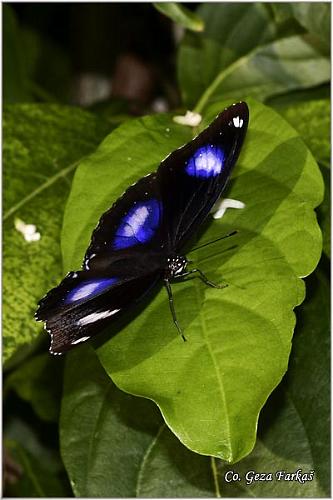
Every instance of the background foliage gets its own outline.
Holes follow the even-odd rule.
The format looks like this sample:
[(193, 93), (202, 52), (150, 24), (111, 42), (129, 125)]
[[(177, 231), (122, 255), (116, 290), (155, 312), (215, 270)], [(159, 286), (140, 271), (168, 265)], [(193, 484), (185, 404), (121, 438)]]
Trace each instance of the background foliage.
[[(330, 136), (330, 4), (305, 4), (220, 3), (182, 6), (178, 4), (44, 4), (3, 6), (4, 57), (4, 225), (3, 310), (5, 493), (10, 496), (175, 497), (330, 496), (329, 421), (329, 382)], [(247, 203), (247, 208), (208, 225), (199, 237), (204, 242), (237, 227), (236, 240), (195, 252), (192, 257), (216, 280), (225, 279), (230, 285), (223, 295), (191, 281), (177, 286), (174, 299), (191, 340), (183, 347), (172, 328), (155, 318), (168, 317), (164, 295), (160, 293), (113, 338), (82, 346), (60, 360), (47, 355), (48, 337), (32, 319), (37, 300), (71, 268), (79, 266), (91, 232), (100, 215), (129, 184), (155, 168), (165, 155), (193, 137), (190, 128), (174, 124), (172, 117), (191, 108), (203, 114), (204, 126), (228, 103), (241, 99), (250, 101), (251, 123), (247, 141), (228, 194)], [(225, 482), (225, 472), (293, 470), (315, 470), (314, 480), (303, 485), (297, 482)], [(16, 218), (36, 225), (42, 239), (28, 243), (15, 228)], [(223, 405), (216, 392), (218, 382), (229, 388)], [(229, 350), (209, 359), (207, 345), (215, 352), (221, 344)], [(303, 301), (306, 287), (306, 299), (296, 310), (297, 320), (291, 348), (294, 323), (292, 308)], [(312, 210), (318, 205), (316, 213), (324, 241), (321, 258), (321, 236)], [(224, 447), (227, 426), (232, 425), (229, 444)], [(198, 301), (197, 312), (187, 305)], [(245, 342), (239, 331), (249, 333)]]

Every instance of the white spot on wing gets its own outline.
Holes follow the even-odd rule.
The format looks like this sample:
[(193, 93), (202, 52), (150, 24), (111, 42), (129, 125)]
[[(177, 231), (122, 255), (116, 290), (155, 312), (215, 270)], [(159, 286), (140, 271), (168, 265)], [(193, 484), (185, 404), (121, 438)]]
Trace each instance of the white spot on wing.
[(233, 123), (236, 128), (241, 128), (243, 125), (243, 119), (242, 119), (238, 116), (233, 118)]
[(104, 319), (113, 315), (117, 313), (121, 309), (113, 309), (115, 310), (110, 310), (104, 311), (97, 313), (93, 313), (86, 316), (78, 320), (77, 324), (81, 326), (82, 326)]
[(226, 199), (221, 199), (216, 202), (211, 211), (213, 213), (214, 211), (213, 218), (216, 219), (222, 218), (224, 214), (228, 208), (233, 208), (240, 209), (245, 208), (245, 203), (242, 202), (238, 200), (231, 199), (225, 198)]
[(26, 241), (29, 242), (39, 241), (41, 236), (40, 233), (36, 231), (36, 226), (33, 224), (25, 224), (21, 219), (17, 218), (16, 218), (14, 222), (15, 227), (17, 231), (21, 233)]
[(90, 338), (90, 336), (86, 336), (81, 338), (80, 338), (72, 342), (71, 341), (71, 345), (75, 345), (80, 343), (83, 342), (84, 342)]

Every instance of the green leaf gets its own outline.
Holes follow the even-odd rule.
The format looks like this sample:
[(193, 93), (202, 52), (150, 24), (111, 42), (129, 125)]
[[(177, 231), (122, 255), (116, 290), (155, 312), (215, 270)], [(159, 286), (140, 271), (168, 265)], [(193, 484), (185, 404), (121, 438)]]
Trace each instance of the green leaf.
[(283, 22), (289, 19), (294, 18), (305, 30), (319, 39), (328, 53), (330, 48), (330, 35), (331, 13), (330, 3), (326, 2), (318, 2), (314, 3), (308, 2), (286, 2), (282, 3), (275, 3), (271, 4), (277, 22)]
[[(270, 17), (266, 6), (259, 4), (248, 4), (247, 10), (240, 4), (235, 4), (232, 9), (229, 4), (222, 4), (218, 7), (214, 4), (207, 4), (199, 12), (206, 22), (206, 33), (199, 35), (189, 34), (181, 44), (178, 60), (178, 72), (184, 103), (190, 109), (194, 107), (195, 111), (201, 112), (207, 104), (223, 99), (241, 99), (248, 94), (263, 101), (271, 96), (292, 90), (312, 87), (330, 81), (330, 61), (309, 38), (298, 34), (280, 39), (273, 21)], [(239, 37), (239, 32), (245, 24), (247, 28)], [(216, 30), (211, 33), (210, 25), (214, 26)], [(239, 15), (236, 23), (234, 18), (237, 14), (239, 9)], [(215, 35), (218, 29), (221, 36)], [(225, 23), (227, 28), (223, 29)]]
[(278, 110), (298, 132), (315, 157), (320, 166), (325, 183), (325, 194), (323, 202), (317, 209), (319, 222), (323, 233), (323, 250), (330, 259), (330, 218), (331, 213), (330, 206), (330, 186), (331, 180), (329, 171), (331, 150), (330, 139), (330, 123), (331, 119), (330, 112), (330, 101), (327, 99), (290, 104), (286, 106), (277, 106)]
[(153, 4), (156, 9), (163, 14), (168, 17), (176, 23), (180, 25), (189, 30), (197, 32), (203, 31), (204, 27), (204, 23), (200, 17), (187, 8), (180, 4), (173, 2), (155, 2)]
[[(178, 75), (184, 103), (190, 108), (194, 106), (200, 97), (212, 83), (221, 70), (228, 67), (236, 61), (261, 45), (272, 41), (276, 35), (276, 27), (265, 5), (257, 3), (217, 4), (201, 4), (197, 12), (205, 21), (205, 31), (202, 35), (188, 33), (182, 42), (178, 54)], [(246, 32), (242, 31), (242, 36), (239, 36), (239, 30), (242, 30), (242, 26), (246, 26)]]
[(330, 124), (331, 120), (330, 109), (330, 99), (317, 100), (294, 103), (290, 103), (286, 105), (275, 106), (281, 115), (295, 128), (315, 157), (318, 163), (325, 165), (330, 166)]
[[(41, 330), (41, 325), (36, 323), (33, 316), (39, 299), (45, 294), (50, 287), (56, 285), (61, 276), (60, 233), (64, 207), (70, 188), (71, 177), (78, 161), (93, 150), (110, 128), (91, 114), (72, 107), (61, 107), (53, 105), (13, 105), (6, 108), (3, 121), (4, 131), (3, 156), (4, 166), (3, 257), (4, 261), (3, 274), (3, 350), (4, 360), (8, 359), (18, 347), (33, 340)], [(15, 229), (15, 218), (19, 218), (27, 224), (34, 224), (41, 236), (39, 241), (27, 242), (21, 233)]]
[[(133, 312), (128, 313), (132, 323), (98, 349), (98, 354), (104, 367), (118, 387), (127, 392), (153, 399), (159, 406), (168, 425), (186, 446), (199, 453), (213, 455), (232, 462), (239, 460), (251, 451), (254, 445), (258, 415), (267, 398), (286, 372), (295, 320), (292, 309), (304, 299), (304, 285), (299, 278), (308, 275), (316, 267), (321, 251), (321, 236), (313, 209), (322, 201), (323, 185), (319, 170), (312, 156), (294, 130), (274, 112), (249, 99), (251, 119), (247, 140), (228, 195), (246, 203), (245, 211), (229, 211), (221, 222), (215, 221), (207, 227), (203, 241), (210, 241), (235, 228), (240, 231), (232, 242), (225, 241), (219, 245), (198, 250), (191, 257), (194, 266), (203, 269), (214, 282), (224, 279), (230, 286), (224, 290), (208, 289), (198, 280), (174, 284), (174, 299), (181, 324), (189, 341), (182, 344), (172, 322), (165, 291), (161, 290), (140, 315), (133, 319)], [(155, 169), (166, 154), (191, 139), (189, 128), (176, 125), (168, 115), (157, 115), (135, 120), (121, 126), (105, 139), (94, 155), (84, 161), (77, 170), (65, 214), (62, 245), (66, 270), (78, 268), (93, 229), (101, 215), (134, 180)], [(205, 118), (209, 122), (226, 103), (210, 108)]]
[(250, 95), (258, 99), (263, 100), (273, 95), (296, 89), (311, 87), (329, 81), (329, 60), (321, 55), (317, 48), (301, 36), (294, 36), (257, 48), (254, 52), (243, 57), (227, 68), (219, 72), (201, 97), (195, 108), (196, 111), (201, 111), (208, 102), (213, 102), (222, 98), (240, 99), (243, 95)]
[(293, 17), (292, 4), (288, 2), (279, 3), (271, 2), (270, 5), (272, 9), (275, 19), (277, 23), (282, 23), (288, 20), (292, 17)]
[(17, 497), (35, 497), (39, 498), (54, 497), (66, 497), (68, 493), (67, 489), (55, 474), (49, 470), (41, 460), (33, 455), (20, 444), (14, 441), (5, 441), (6, 451), (15, 462), (20, 465), (20, 476), (18, 480), (12, 484), (7, 485), (7, 495)]
[(294, 16), (299, 23), (310, 33), (317, 36), (323, 41), (329, 50), (330, 44), (331, 11), (331, 6), (329, 2), (318, 2), (314, 3), (308, 2), (293, 2), (290, 4)]
[(192, 452), (183, 446), (170, 431), (167, 426), (163, 426), (148, 450), (141, 468), (137, 489), (137, 496), (140, 498), (200, 498), (217, 497), (221, 496), (218, 485), (215, 481), (217, 478), (217, 473), (213, 457), (205, 457)]
[(283, 94), (267, 99), (266, 104), (271, 107), (278, 109), (291, 106), (296, 104), (303, 103), (307, 101), (326, 100), (330, 98), (330, 84), (329, 83), (321, 85), (315, 87), (303, 90), (297, 90)]
[(157, 410), (149, 401), (126, 395), (117, 389), (103, 370), (94, 351), (88, 345), (69, 354), (66, 362), (65, 379), (60, 426), (61, 452), (75, 496), (83, 497), (136, 497), (138, 477), (147, 452), (159, 431), (162, 422)]
[(47, 353), (36, 356), (26, 361), (8, 376), (5, 381), (4, 390), (7, 391), (10, 389), (15, 390), (18, 395), (25, 401), (30, 402), (36, 413), (42, 420), (51, 421), (57, 421), (59, 416), (60, 407), (59, 407), (62, 389), (62, 374), (63, 364), (59, 359), (53, 358)]
[(6, 414), (4, 420), (4, 468), (8, 459), (20, 465), (21, 473), (18, 477), (18, 481), (8, 482), (4, 485), (6, 496), (24, 497), (31, 496), (61, 496), (66, 497), (71, 490), (65, 472), (57, 447), (58, 434), (56, 426), (42, 422), (36, 418), (34, 414), (29, 412), (29, 408), (17, 398), (15, 400), (8, 398), (5, 406)]
[(8, 398), (6, 402), (6, 417), (4, 421), (4, 441), (14, 441), (18, 443), (22, 446), (32, 455), (39, 458), (49, 469), (58, 473), (62, 466), (58, 450), (52, 446), (57, 440), (57, 429), (53, 424), (41, 422), (31, 411), (32, 415), (29, 412), (30, 408), (27, 409), (27, 405), (23, 403), (17, 398), (14, 402)]

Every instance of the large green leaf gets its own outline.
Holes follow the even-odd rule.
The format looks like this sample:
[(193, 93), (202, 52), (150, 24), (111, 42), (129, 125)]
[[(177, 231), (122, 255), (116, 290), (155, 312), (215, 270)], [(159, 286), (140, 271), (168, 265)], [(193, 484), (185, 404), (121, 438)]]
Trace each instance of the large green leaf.
[(250, 95), (262, 100), (274, 95), (295, 89), (307, 88), (330, 81), (330, 62), (309, 38), (298, 34), (281, 39), (265, 5), (261, 4), (218, 4), (205, 4), (198, 11), (206, 23), (206, 30), (204, 34), (188, 34), (181, 45), (178, 58), (178, 74), (184, 102), (186, 106), (200, 112), (209, 103), (228, 98), (241, 98), (245, 95)]
[[(288, 375), (266, 404), (259, 421), (259, 432), (256, 446), (252, 453), (239, 465), (231, 467), (211, 457), (204, 457), (190, 451), (181, 444), (157, 416), (150, 402), (121, 393), (114, 386), (101, 367), (92, 349), (86, 347), (76, 351), (68, 357), (65, 375), (65, 395), (62, 408), (61, 429), (62, 456), (77, 496), (140, 497), (166, 498), (171, 497), (250, 497), (304, 497), (329, 495), (329, 326), (329, 287), (326, 278), (317, 271), (307, 282), (308, 295), (298, 312), (300, 320), (296, 329)], [(293, 472), (300, 468), (305, 472), (315, 470), (314, 480), (303, 484), (297, 481), (275, 481), (257, 482), (247, 485), (245, 476), (247, 471), (268, 472), (274, 473), (279, 470)], [(230, 469), (240, 474), (242, 481), (228, 482), (224, 476)], [(320, 422), (316, 417), (320, 408)]]
[[(60, 233), (64, 207), (69, 192), (71, 177), (78, 161), (85, 155), (91, 152), (110, 129), (103, 120), (97, 120), (94, 115), (74, 108), (51, 105), (13, 105), (6, 108), (3, 121), (4, 131), (3, 156), (4, 166), (3, 257), (4, 261), (3, 274), (3, 354), (6, 361), (18, 347), (35, 339), (42, 326), (34, 321), (33, 317), (37, 302), (50, 287), (56, 284), (61, 275)], [(14, 226), (16, 216), (26, 223), (36, 225), (41, 237), (39, 241), (27, 242)]]
[[(239, 233), (232, 242), (228, 241), (196, 251), (190, 258), (216, 282), (223, 278), (230, 284), (226, 290), (207, 289), (198, 279), (174, 285), (174, 297), (179, 318), (189, 341), (182, 344), (172, 323), (165, 291), (161, 290), (138, 317), (129, 312), (130, 323), (116, 336), (99, 348), (98, 354), (107, 372), (118, 386), (127, 392), (153, 399), (159, 406), (168, 425), (184, 444), (194, 451), (223, 458), (231, 462), (241, 460), (254, 446), (258, 415), (265, 401), (286, 371), (295, 321), (293, 308), (304, 299), (304, 285), (299, 278), (308, 275), (316, 267), (321, 251), (321, 236), (313, 209), (321, 202), (323, 194), (322, 178), (314, 159), (294, 130), (274, 112), (249, 99), (251, 120), (246, 143), (228, 195), (246, 203), (246, 209), (241, 213), (230, 212), (221, 220), (208, 226), (203, 240), (211, 240), (232, 229), (239, 228)], [(165, 155), (191, 138), (190, 130), (174, 123), (169, 115), (158, 115), (136, 120), (121, 126), (108, 136), (94, 155), (84, 161), (77, 170), (65, 215), (62, 239), (65, 270), (78, 268), (94, 227), (100, 215), (134, 180), (156, 168)], [(225, 103), (210, 108), (205, 118), (209, 121)]]

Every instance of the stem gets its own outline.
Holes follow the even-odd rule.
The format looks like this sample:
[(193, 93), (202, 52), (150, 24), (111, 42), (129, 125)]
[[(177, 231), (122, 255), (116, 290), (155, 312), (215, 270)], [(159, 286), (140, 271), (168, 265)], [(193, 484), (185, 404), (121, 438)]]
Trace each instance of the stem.
[(223, 81), (228, 76), (245, 62), (253, 52), (240, 58), (218, 74), (211, 84), (202, 95), (197, 104), (193, 110), (194, 112), (201, 113), (204, 108), (209, 100), (211, 96), (215, 91), (216, 89)]

